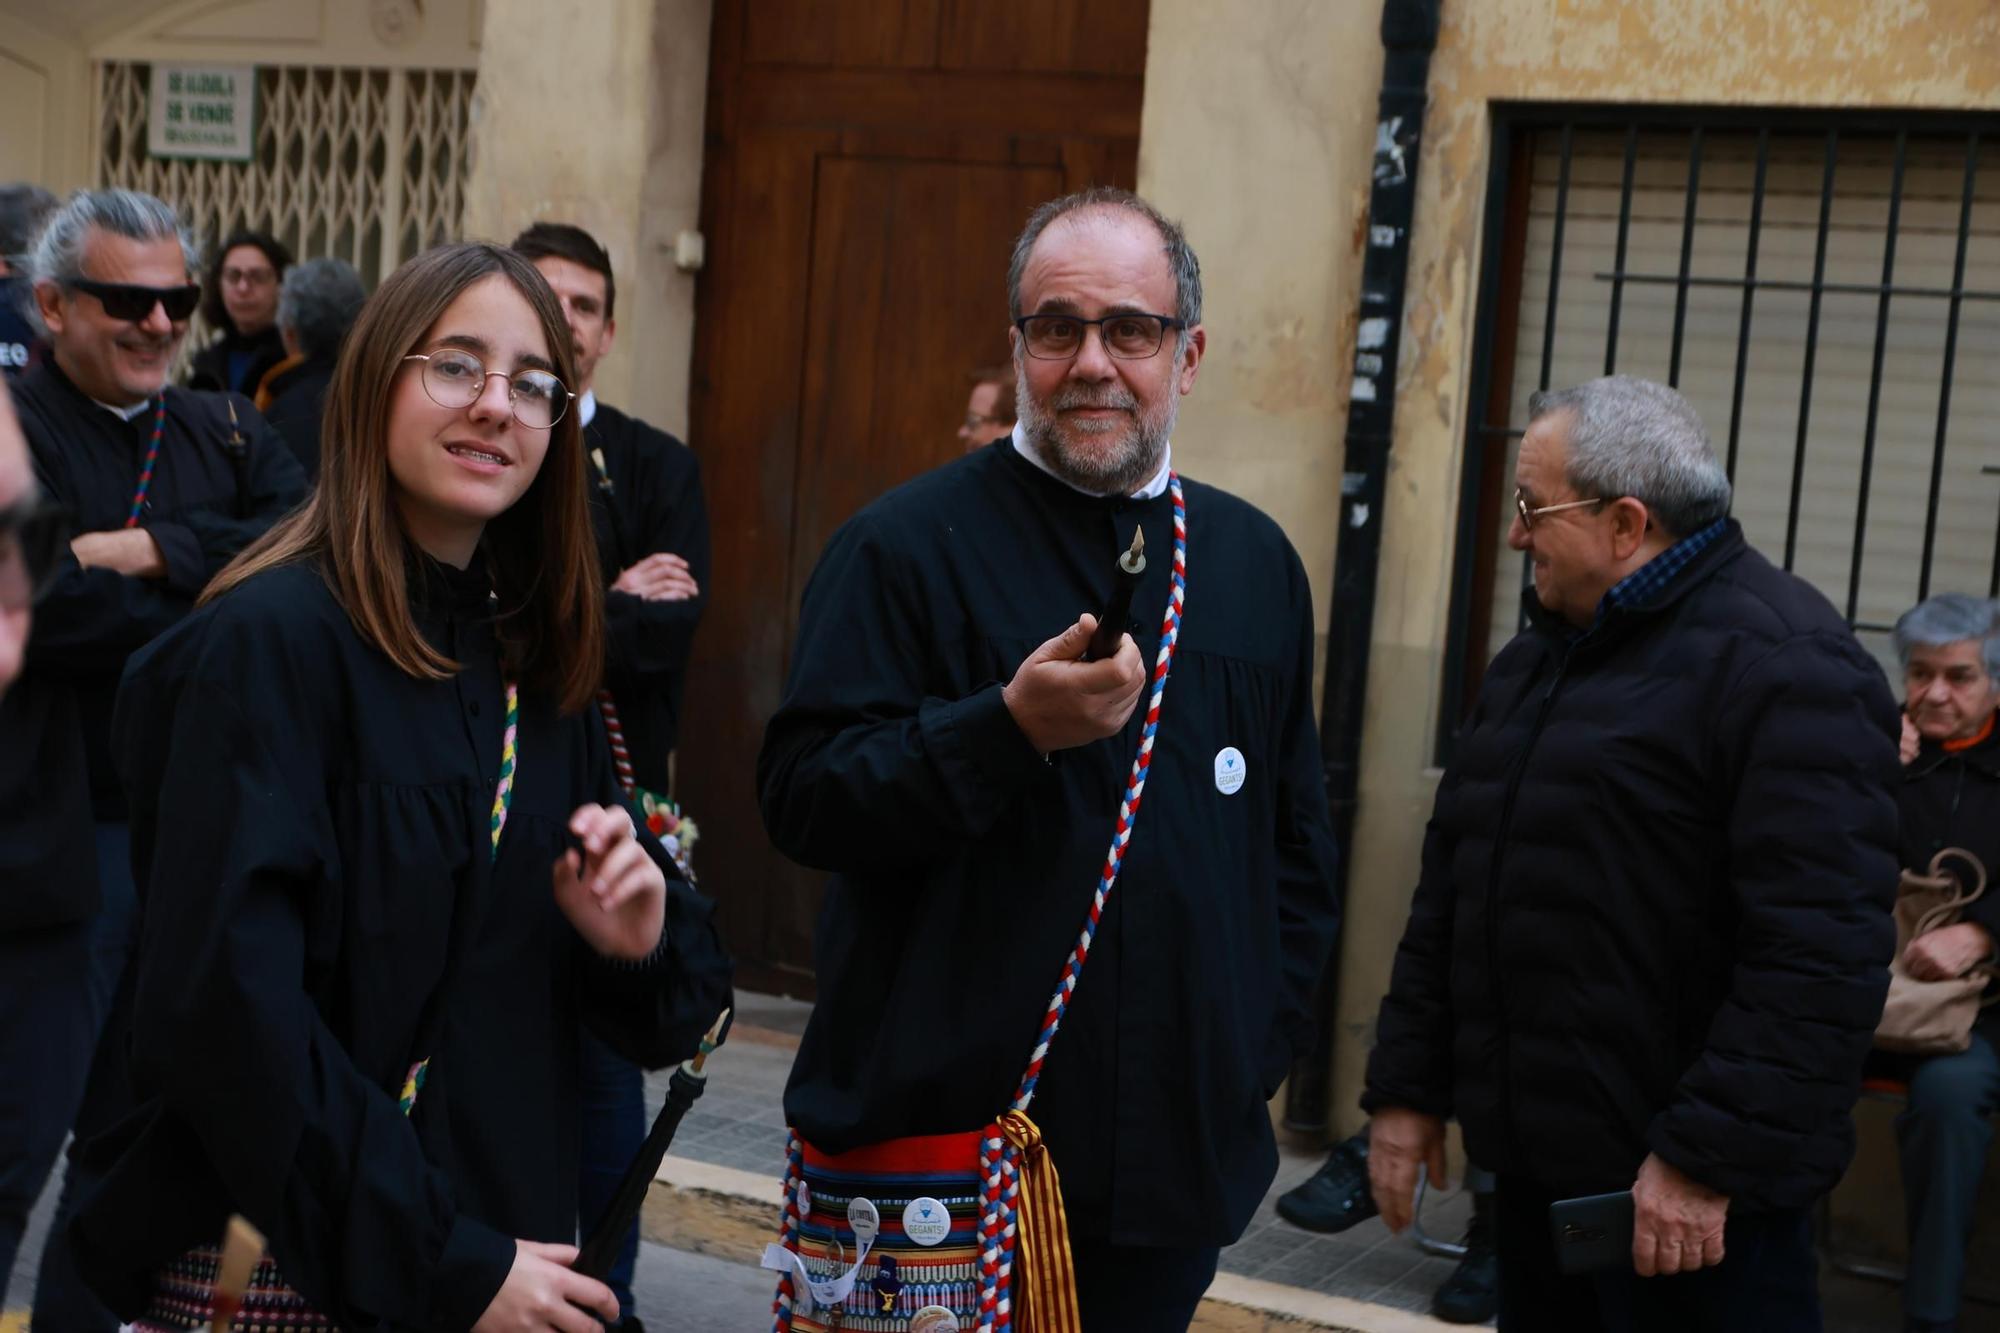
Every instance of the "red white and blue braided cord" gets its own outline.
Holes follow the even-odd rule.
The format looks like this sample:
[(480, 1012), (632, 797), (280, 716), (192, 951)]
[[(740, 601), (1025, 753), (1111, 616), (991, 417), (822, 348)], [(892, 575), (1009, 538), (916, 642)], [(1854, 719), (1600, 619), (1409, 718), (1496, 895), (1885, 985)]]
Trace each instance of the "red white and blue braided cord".
[(1170, 470), (1169, 481), (1174, 517), (1174, 541), (1170, 597), (1163, 621), (1162, 634), (1153, 672), (1153, 687), (1137, 751), (1120, 808), (1117, 824), (1095, 893), (1091, 908), (1045, 1013), (1043, 1025), (1011, 1106), (1024, 1113), (1033, 1099), (1044, 1061), (1082, 972), (1107, 901), (1115, 885), (1136, 821), (1153, 753), (1166, 684), (1175, 653), (1185, 598), (1186, 554), (1186, 508), (1180, 478)]
[(141, 471), (130, 505), (129, 514), (124, 526), (129, 529), (138, 526), (154, 476), (162, 440), (166, 415), (165, 394), (163, 388), (155, 409), (153, 426), (147, 451), (142, 462)]

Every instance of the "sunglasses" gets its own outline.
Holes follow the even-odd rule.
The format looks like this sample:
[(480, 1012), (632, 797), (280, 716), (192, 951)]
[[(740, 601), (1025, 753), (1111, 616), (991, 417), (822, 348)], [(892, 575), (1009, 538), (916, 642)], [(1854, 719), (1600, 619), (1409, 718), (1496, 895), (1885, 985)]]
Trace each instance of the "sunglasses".
[(0, 509), (0, 610), (16, 611), (30, 605), (48, 585), (69, 537), (69, 515), (64, 509), (30, 498)]
[(148, 318), (156, 304), (162, 307), (170, 320), (177, 322), (188, 318), (199, 304), (201, 293), (199, 285), (191, 283), (180, 287), (164, 288), (127, 284), (108, 283), (82, 278), (71, 278), (64, 284), (70, 288), (84, 292), (96, 298), (111, 318), (136, 324)]

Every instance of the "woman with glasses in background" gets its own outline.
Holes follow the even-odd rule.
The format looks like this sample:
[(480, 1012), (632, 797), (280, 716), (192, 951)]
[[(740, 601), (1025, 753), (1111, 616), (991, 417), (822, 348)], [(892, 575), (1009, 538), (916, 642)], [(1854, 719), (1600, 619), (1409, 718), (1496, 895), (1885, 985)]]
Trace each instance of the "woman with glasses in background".
[(277, 320), (280, 283), (293, 258), (288, 248), (267, 233), (239, 229), (215, 253), (203, 278), (202, 320), (219, 335), (193, 357), (188, 384), (191, 389), (228, 390), (252, 397), (266, 374), (287, 357)]
[(321, 481), (311, 501), (219, 574), (196, 614), (133, 660), (114, 721), (147, 911), (129, 1044), (143, 1112), (96, 1147), (108, 1178), (76, 1224), (77, 1251), (95, 1289), (141, 1330), (209, 1319), (224, 1220), (243, 1213), (269, 1240), (242, 1319), (300, 1327), (591, 1330), (618, 1310), (604, 1285), (569, 1271), (576, 1214), (576, 1036), (579, 1016), (630, 1059), (655, 1067), (687, 1055), (727, 1000), (729, 968), (701, 899), (621, 805), (603, 730), (589, 706), (600, 675), (601, 607), (570, 377), (572, 348), (558, 303), (530, 263), (498, 247), (462, 243), (430, 251), (402, 266), (366, 305), (342, 354), (327, 398)]

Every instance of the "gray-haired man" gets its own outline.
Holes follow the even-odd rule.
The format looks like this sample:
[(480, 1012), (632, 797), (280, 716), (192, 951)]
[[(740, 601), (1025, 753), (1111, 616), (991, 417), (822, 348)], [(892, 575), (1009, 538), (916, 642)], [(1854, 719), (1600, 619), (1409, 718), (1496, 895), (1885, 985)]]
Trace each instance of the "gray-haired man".
[[(1618, 376), (1534, 397), (1519, 459), (1511, 544), (1533, 561), (1528, 627), (1494, 659), (1427, 829), (1420, 881), (1381, 1012), (1364, 1102), (1374, 1115), (1369, 1165), (1377, 1199), (1392, 1228), (1407, 1224), (1417, 1164), (1442, 1176), (1442, 1120), (1456, 1114), (1472, 1157), (1496, 1171), (1501, 1330), (1815, 1330), (1820, 1326), (1808, 1209), (1842, 1172), (1853, 1148), (1849, 1114), (1886, 988), (1896, 870), (1896, 711), (1881, 673), (1825, 598), (1753, 551), (1728, 513), (1732, 489), (1691, 406), (1668, 387)], [(1634, 1238), (1601, 1272), (1564, 1272), (1549, 1213), (1556, 1200), (1629, 1191)], [(1610, 1218), (1576, 1228), (1586, 1238), (1615, 1224)]]
[(289, 357), (268, 375), (257, 399), (271, 425), (284, 437), (310, 481), (316, 482), (319, 468), (321, 418), (325, 398), (344, 338), (366, 300), (367, 292), (354, 267), (336, 258), (319, 258), (292, 265), (284, 274), (278, 300), (278, 326)]
[[(28, 275), (50, 346), (50, 359), (17, 382), (16, 403), (42, 491), (71, 514), (74, 537), (35, 613), (36, 623), (19, 689), (49, 685), (39, 727), (68, 730), (67, 744), (83, 750), (91, 793), (81, 836), (96, 843), (97, 878), (38, 877), (0, 897), (0, 929), (29, 930), (90, 921), (93, 946), (81, 1052), (50, 1053), (46, 1107), (64, 1116), (78, 1106), (84, 1053), (110, 1025), (75, 1124), (79, 1143), (119, 1114), (122, 1096), (114, 1000), (137, 930), (124, 797), (108, 753), (113, 698), (127, 657), (187, 613), (209, 577), (304, 496), (304, 478), (283, 443), (241, 396), (187, 392), (166, 384), (199, 294), (193, 245), (169, 206), (148, 194), (105, 190), (77, 192), (49, 216), (28, 258)], [(37, 1293), (37, 1323), (65, 1329), (104, 1328), (107, 1317), (68, 1277), (59, 1231), (51, 1236)], [(19, 840), (75, 838), (76, 830), (42, 824), (10, 829)], [(38, 752), (10, 739), (0, 750), (0, 777)], [(65, 1201), (82, 1173), (73, 1168)]]

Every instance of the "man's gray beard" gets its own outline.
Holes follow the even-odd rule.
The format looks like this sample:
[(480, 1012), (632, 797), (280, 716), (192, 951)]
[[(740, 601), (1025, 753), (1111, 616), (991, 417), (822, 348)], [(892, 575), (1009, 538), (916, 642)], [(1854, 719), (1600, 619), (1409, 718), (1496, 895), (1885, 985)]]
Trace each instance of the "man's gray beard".
[[(1098, 495), (1130, 495), (1158, 472), (1177, 416), (1178, 395), (1170, 391), (1156, 420), (1137, 412), (1130, 427), (1119, 422), (1113, 429), (1129, 430), (1128, 438), (1107, 453), (1076, 450), (1061, 438), (1053, 411), (1046, 414), (1030, 392), (1024, 367), (1017, 364), (1017, 411), (1023, 433), (1043, 463), (1054, 475), (1083, 491)], [(1053, 396), (1059, 410), (1065, 405), (1066, 389), (1058, 389)]]

